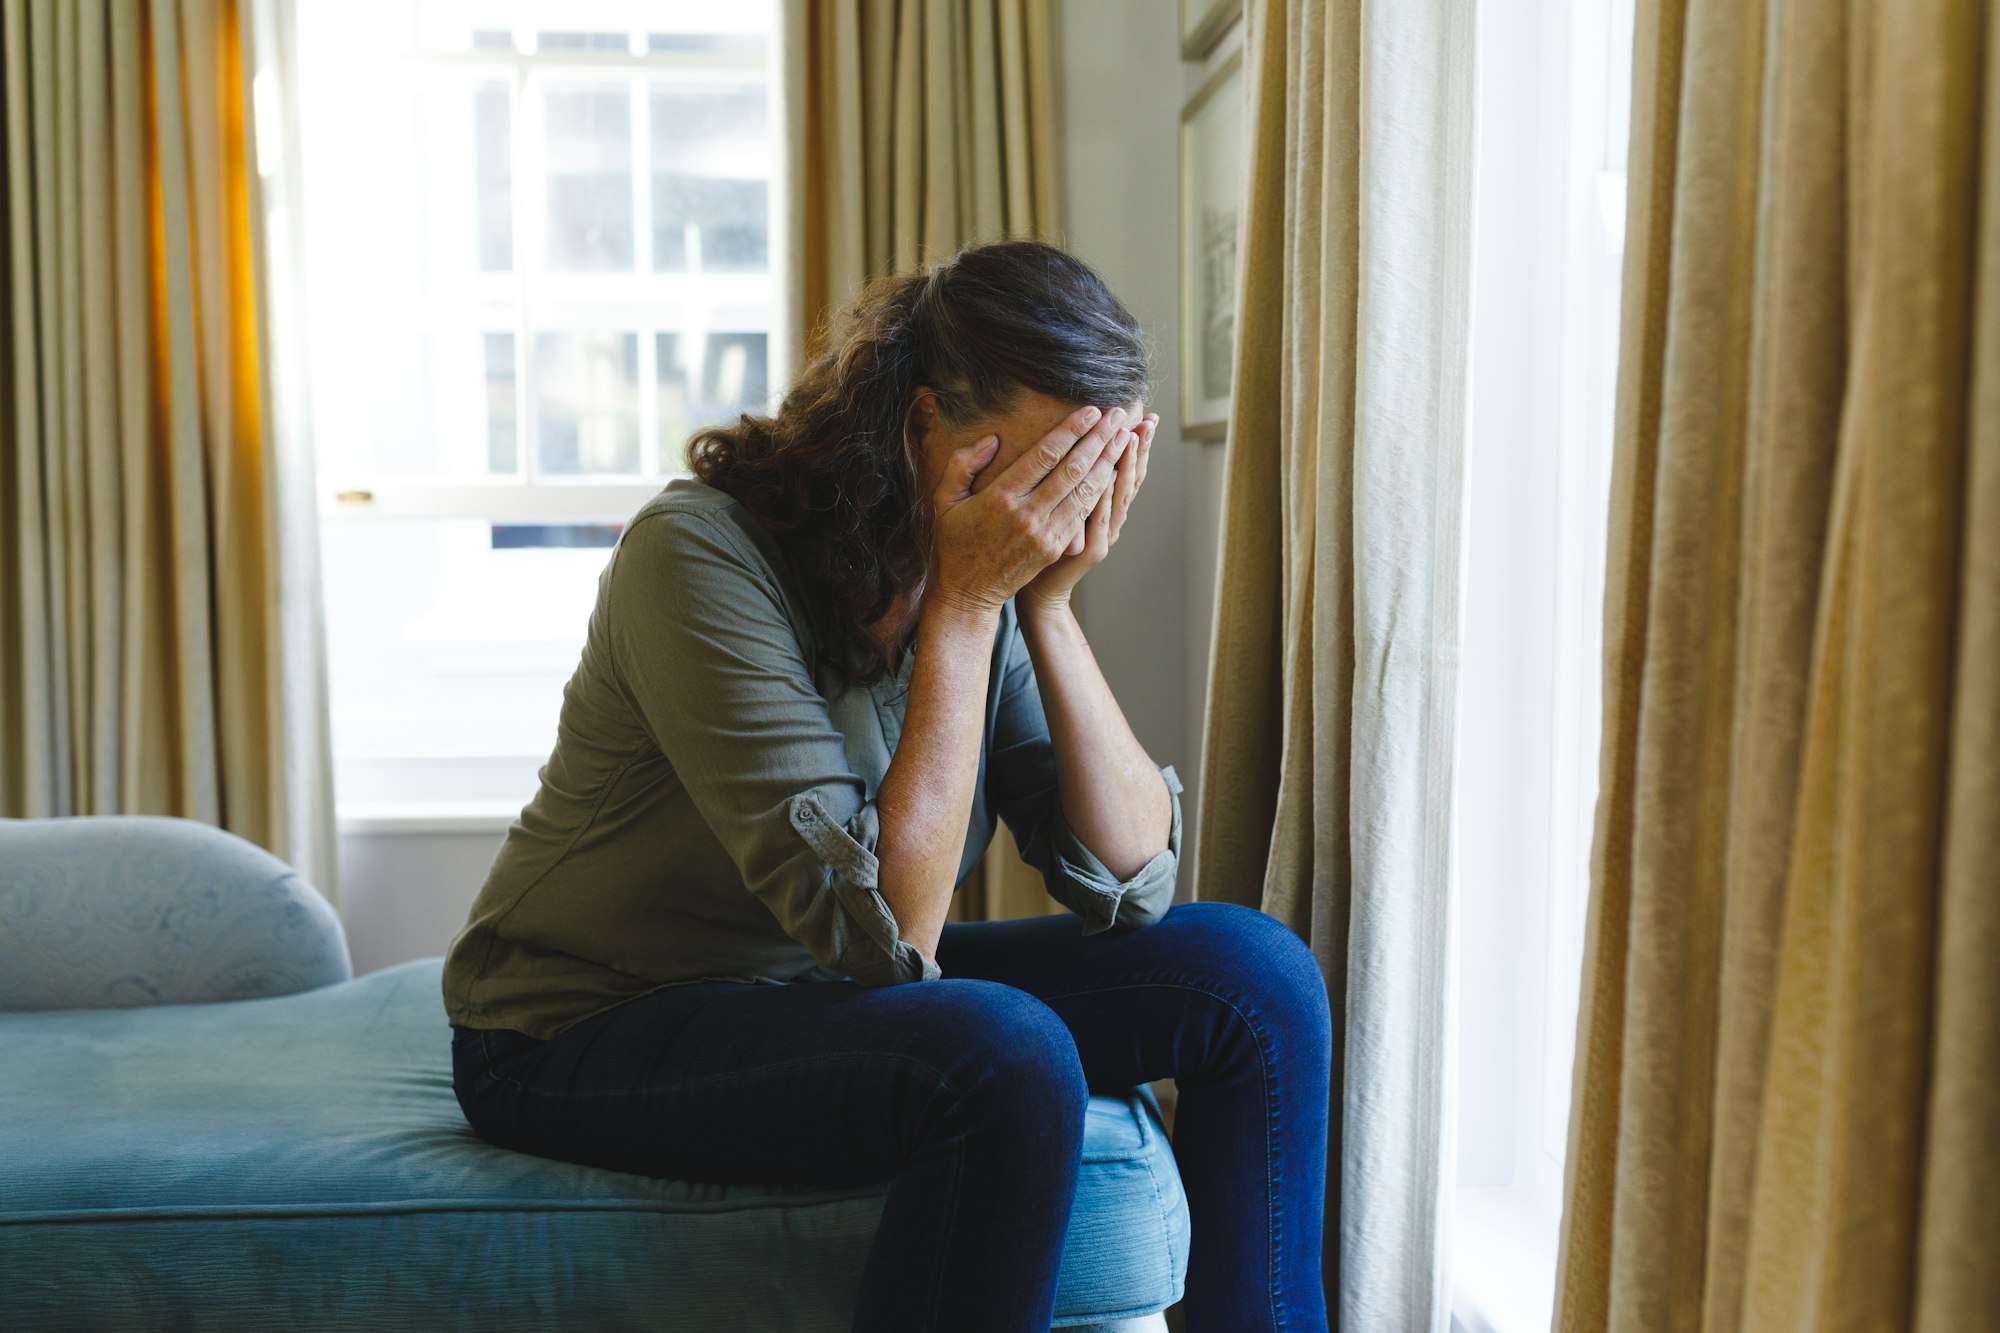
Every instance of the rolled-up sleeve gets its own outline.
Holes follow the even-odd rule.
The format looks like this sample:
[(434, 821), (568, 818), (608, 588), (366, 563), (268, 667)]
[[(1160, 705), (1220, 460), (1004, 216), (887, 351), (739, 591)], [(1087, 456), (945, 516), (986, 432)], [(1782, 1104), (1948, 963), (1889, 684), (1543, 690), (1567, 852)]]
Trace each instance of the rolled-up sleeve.
[(1014, 617), (1010, 614), (1004, 671), (988, 769), (989, 800), (1014, 836), (1023, 860), (1042, 874), (1049, 895), (1081, 919), (1084, 935), (1156, 922), (1173, 902), (1182, 838), (1182, 784), (1172, 765), (1158, 766), (1171, 803), (1168, 844), (1128, 878), (1119, 879), (1066, 821), (1059, 799), (1055, 756), (1031, 656)]
[(906, 941), (878, 885), (879, 811), (846, 758), (844, 742), (813, 679), (779, 587), (742, 537), (703, 513), (666, 511), (643, 516), (623, 536), (606, 572), (606, 634), (616, 669), (645, 725), (741, 875), (744, 886), (820, 964), (870, 986), (939, 978), (937, 962)]

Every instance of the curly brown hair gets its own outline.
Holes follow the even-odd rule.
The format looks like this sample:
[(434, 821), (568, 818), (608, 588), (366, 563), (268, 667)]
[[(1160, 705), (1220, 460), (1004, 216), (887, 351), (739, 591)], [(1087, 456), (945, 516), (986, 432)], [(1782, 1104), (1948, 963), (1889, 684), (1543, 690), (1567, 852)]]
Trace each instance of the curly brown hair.
[(833, 322), (826, 349), (799, 375), (773, 416), (743, 415), (733, 424), (700, 430), (687, 443), (691, 473), (740, 501), (780, 545), (805, 593), (828, 691), (881, 678), (887, 667), (866, 632), (904, 594), (922, 586), (930, 558), (929, 505), (919, 502), (920, 462), (904, 428), (916, 388), (933, 389), (942, 421), (953, 429), (1011, 409), (1025, 388), (1074, 404), (1122, 405), (1147, 396), (1150, 354), (1140, 325), (1088, 266), (1055, 246), (1030, 240), (972, 246), (916, 272), (876, 280)]

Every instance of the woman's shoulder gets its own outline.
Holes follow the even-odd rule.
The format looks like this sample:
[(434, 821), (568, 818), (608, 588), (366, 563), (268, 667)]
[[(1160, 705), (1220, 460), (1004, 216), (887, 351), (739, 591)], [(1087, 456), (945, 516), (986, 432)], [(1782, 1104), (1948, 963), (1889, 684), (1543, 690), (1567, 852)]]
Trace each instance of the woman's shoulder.
[(674, 514), (698, 514), (718, 517), (726, 516), (733, 522), (748, 518), (747, 511), (740, 501), (728, 493), (691, 476), (675, 476), (635, 511), (627, 525), (628, 529), (651, 517)]
[(644, 552), (646, 558), (679, 556), (693, 563), (717, 562), (737, 565), (760, 574), (775, 575), (782, 564), (781, 555), (738, 499), (691, 476), (674, 477), (628, 519), (618, 544), (621, 553)]

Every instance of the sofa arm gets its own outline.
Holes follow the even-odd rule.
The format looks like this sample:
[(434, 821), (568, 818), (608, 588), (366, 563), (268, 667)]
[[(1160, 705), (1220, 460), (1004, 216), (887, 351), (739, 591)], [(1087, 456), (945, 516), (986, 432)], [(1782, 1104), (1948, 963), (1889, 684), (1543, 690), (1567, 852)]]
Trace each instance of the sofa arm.
[(284, 862), (239, 837), (194, 821), (157, 817), (111, 816), (0, 821), (0, 1011), (124, 1007), (237, 1000), (299, 992), (347, 980), (353, 972), (344, 932), (330, 905)]

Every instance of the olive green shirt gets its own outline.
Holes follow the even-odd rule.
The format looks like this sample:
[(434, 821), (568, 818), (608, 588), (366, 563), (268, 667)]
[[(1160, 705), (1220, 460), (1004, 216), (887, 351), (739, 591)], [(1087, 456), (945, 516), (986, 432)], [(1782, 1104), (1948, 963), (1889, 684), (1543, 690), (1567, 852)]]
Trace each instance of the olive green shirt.
[[(800, 591), (781, 550), (735, 498), (691, 478), (676, 478), (632, 517), (602, 572), (579, 663), (566, 687), (555, 742), (534, 797), (511, 826), (464, 926), (448, 946), (441, 983), (450, 1022), (547, 1038), (591, 1015), (665, 986), (712, 978), (784, 983), (849, 979), (869, 986), (938, 979), (938, 964), (905, 940), (878, 886), (878, 792), (899, 738), (915, 651), (906, 648), (895, 677), (825, 695), (810, 668), (812, 638)], [(978, 773), (957, 880), (964, 880), (1003, 820), (1054, 899), (1077, 915), (1086, 934), (1156, 921), (1172, 901), (1182, 834), (1181, 783), (1170, 765), (1160, 768), (1173, 806), (1168, 846), (1122, 882), (1068, 826), (1057, 798), (1055, 759), (1033, 667), (1011, 600), (1003, 609), (993, 646)]]

